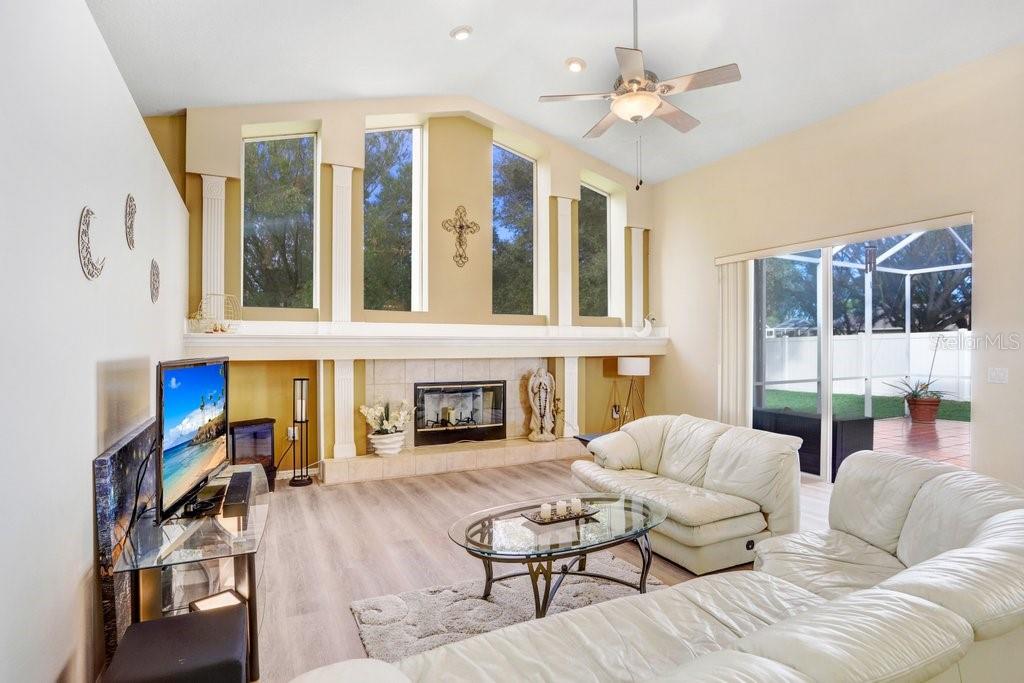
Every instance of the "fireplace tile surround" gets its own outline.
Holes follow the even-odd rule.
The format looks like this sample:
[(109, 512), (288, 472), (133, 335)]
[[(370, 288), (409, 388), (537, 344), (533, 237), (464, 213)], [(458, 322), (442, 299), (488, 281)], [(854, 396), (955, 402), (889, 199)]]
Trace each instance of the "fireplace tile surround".
[[(420, 359), (398, 360), (367, 360), (365, 392), (362, 402), (368, 405), (378, 400), (397, 404), (404, 400), (414, 406), (414, 384), (418, 382), (449, 382), (501, 380), (506, 381), (506, 433), (508, 440), (526, 436), (529, 432), (530, 411), (526, 385), (528, 376), (539, 367), (547, 367), (546, 358), (495, 358), (491, 359)], [(406, 429), (406, 448), (413, 448), (413, 429)]]

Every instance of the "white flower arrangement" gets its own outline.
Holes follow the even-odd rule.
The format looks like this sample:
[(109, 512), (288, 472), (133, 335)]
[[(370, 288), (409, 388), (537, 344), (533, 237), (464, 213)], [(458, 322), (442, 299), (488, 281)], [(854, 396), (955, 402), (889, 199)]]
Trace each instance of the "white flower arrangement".
[(361, 413), (372, 430), (372, 434), (389, 434), (403, 432), (411, 419), (412, 412), (407, 401), (402, 401), (396, 413), (392, 411), (389, 403), (385, 403), (378, 400), (372, 407), (364, 405), (359, 408)]

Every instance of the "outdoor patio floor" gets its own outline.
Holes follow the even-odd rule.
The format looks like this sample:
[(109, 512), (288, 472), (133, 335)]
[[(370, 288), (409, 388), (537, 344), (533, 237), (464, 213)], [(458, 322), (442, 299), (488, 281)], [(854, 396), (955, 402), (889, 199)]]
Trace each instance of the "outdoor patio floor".
[(879, 451), (916, 456), (965, 468), (970, 468), (970, 423), (962, 421), (938, 420), (933, 424), (913, 423), (909, 417), (882, 419), (874, 421), (874, 448)]

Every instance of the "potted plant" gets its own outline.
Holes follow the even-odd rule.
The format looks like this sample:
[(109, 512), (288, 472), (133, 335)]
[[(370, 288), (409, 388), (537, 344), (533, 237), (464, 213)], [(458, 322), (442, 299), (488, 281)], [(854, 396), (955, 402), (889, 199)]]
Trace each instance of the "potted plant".
[(385, 457), (397, 455), (401, 450), (405, 441), (404, 431), (411, 417), (411, 412), (407, 401), (402, 402), (397, 412), (393, 412), (389, 403), (378, 401), (372, 406), (361, 405), (360, 410), (371, 430), (368, 436), (374, 452), (378, 455)]
[(894, 384), (885, 383), (900, 391), (908, 407), (912, 423), (934, 423), (940, 406), (942, 397), (946, 392), (931, 389), (934, 380), (912, 382), (905, 378)]
[(927, 381), (912, 382), (910, 378), (906, 377), (894, 384), (888, 383), (885, 384), (900, 391), (908, 407), (912, 422), (931, 424), (935, 422), (942, 398), (947, 392), (935, 390), (931, 388), (935, 381), (932, 377), (938, 346), (937, 344), (933, 352), (933, 357)]

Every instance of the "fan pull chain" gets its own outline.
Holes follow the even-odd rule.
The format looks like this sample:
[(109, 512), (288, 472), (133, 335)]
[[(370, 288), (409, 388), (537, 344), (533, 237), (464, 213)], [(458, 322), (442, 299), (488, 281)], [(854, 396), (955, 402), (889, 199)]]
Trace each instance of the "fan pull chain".
[(639, 191), (643, 184), (642, 173), (642, 136), (639, 136), (636, 141), (636, 181), (635, 190)]

